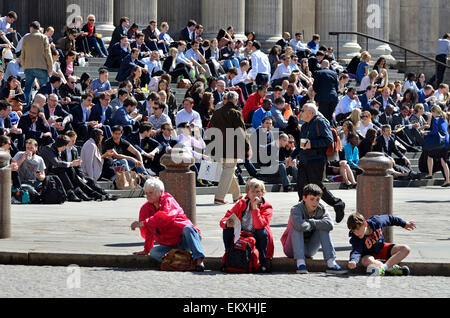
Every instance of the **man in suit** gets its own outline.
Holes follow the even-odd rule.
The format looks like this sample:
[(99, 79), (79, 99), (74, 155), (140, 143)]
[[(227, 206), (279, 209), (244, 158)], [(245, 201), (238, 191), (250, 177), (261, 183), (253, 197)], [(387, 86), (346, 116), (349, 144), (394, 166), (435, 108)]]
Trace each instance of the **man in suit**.
[[(379, 120), (380, 124), (384, 125), (388, 125), (392, 126), (393, 115), (394, 113), (394, 108), (391, 104), (387, 104), (387, 105), (384, 112), (379, 116)], [(381, 106), (380, 107), (381, 109)]]
[(56, 94), (60, 100), (60, 96), (59, 89), (62, 83), (62, 78), (58, 75), (52, 75), (49, 82), (46, 84), (40, 87), (38, 93), (44, 95), (47, 99), (50, 94)]
[(143, 33), (139, 32), (136, 36), (136, 41), (132, 42), (130, 48), (131, 46), (131, 49), (137, 48), (139, 50), (139, 54), (138, 59), (140, 60), (151, 55), (151, 51), (144, 41), (144, 37), (145, 37)]
[(69, 168), (81, 166), (81, 160), (77, 159), (70, 161), (64, 161), (62, 158), (62, 154), (70, 142), (70, 138), (65, 135), (60, 135), (56, 138), (55, 142), (50, 145), (44, 146), (41, 151), (41, 155), (44, 160), (46, 168), (46, 175), (54, 175), (58, 176), (62, 183), (67, 194), (68, 201), (73, 202), (81, 202), (83, 197), (87, 201), (93, 200), (85, 195), (80, 188), (76, 186), (77, 178), (73, 173), (67, 174)]
[(92, 107), (88, 121), (93, 122), (97, 122), (105, 137), (106, 138), (112, 138), (111, 124), (113, 109), (110, 104), (111, 98), (110, 93), (104, 92), (99, 95), (99, 103)]
[[(78, 187), (82, 191), (75, 191), (76, 195), (78, 192), (80, 197), (85, 201), (91, 201), (92, 199), (101, 201), (106, 200), (117, 200), (118, 196), (108, 194), (91, 178), (85, 175), (80, 166), (76, 165), (76, 166), (66, 168), (66, 172), (68, 176), (71, 176), (71, 180), (73, 180), (74, 185)], [(79, 152), (75, 145), (77, 139), (77, 135), (73, 130), (66, 132), (66, 136), (70, 138), (70, 141), (67, 146), (65, 150), (61, 152), (61, 159), (66, 162), (70, 162), (80, 159)]]
[(374, 98), (376, 90), (376, 86), (370, 85), (369, 86), (368, 85), (364, 94), (358, 95), (358, 99), (359, 99), (362, 110), (363, 111), (368, 111), (370, 108), (370, 103), (373, 98)]
[(143, 118), (142, 114), (139, 114), (136, 110), (138, 103), (132, 96), (124, 101), (124, 105), (115, 112), (113, 117), (111, 121), (112, 125), (114, 126), (118, 125), (123, 127), (125, 136), (127, 136), (139, 127), (140, 122)]
[(162, 150), (160, 153), (160, 157), (168, 151), (177, 145), (176, 133), (171, 123), (169, 122), (161, 125), (161, 127), (160, 132), (156, 133), (155, 140), (162, 146)]
[(323, 51), (318, 51), (316, 55), (314, 56), (309, 57), (308, 62), (309, 68), (312, 74), (322, 69), (321, 65), (323, 60), (325, 59), (326, 55)]
[(60, 86), (59, 91), (61, 98), (64, 99), (69, 98), (71, 102), (67, 104), (69, 111), (73, 106), (78, 104), (81, 103), (81, 91), (79, 87), (77, 87), (77, 82), (75, 77), (70, 75), (67, 79), (67, 83)]
[(127, 36), (127, 34), (129, 26), (130, 21), (128, 17), (121, 17), (119, 24), (114, 30), (112, 36), (109, 47), (109, 50), (117, 43), (120, 41), (122, 36)]
[(164, 168), (159, 164), (160, 155), (163, 151), (163, 146), (159, 142), (149, 136), (152, 132), (153, 128), (152, 124), (148, 123), (142, 123), (139, 128), (139, 131), (133, 133), (128, 136), (127, 139), (133, 147), (137, 149), (141, 154), (145, 167), (151, 169), (157, 176)]
[(72, 126), (70, 123), (72, 120), (72, 115), (64, 110), (62, 106), (58, 104), (58, 98), (56, 94), (50, 94), (47, 100), (47, 104), (44, 106), (43, 111), (45, 115), (46, 120), (50, 125), (53, 136), (53, 138), (60, 134), (65, 134), (68, 130), (72, 130)]
[(110, 46), (109, 53), (104, 65), (109, 68), (119, 68), (123, 59), (130, 54), (131, 50), (130, 44), (128, 40), (127, 36), (122, 36), (119, 42), (114, 44), (113, 46)]
[[(407, 177), (411, 179), (416, 179), (420, 178), (420, 174), (416, 173), (410, 168), (411, 164), (408, 158), (400, 151), (395, 143), (395, 139), (392, 135), (392, 130), (390, 125), (383, 125), (381, 129), (382, 134), (377, 138), (376, 143), (373, 149), (375, 151), (384, 153), (393, 163), (395, 172), (394, 175), (396, 177)], [(392, 158), (392, 154), (394, 154), (399, 158)]]
[(399, 108), (398, 107), (397, 105), (394, 101), (391, 96), (391, 90), (387, 87), (386, 87), (382, 89), (381, 95), (380, 95), (375, 99), (381, 104), (380, 108), (380, 112), (384, 112), (388, 104), (392, 106), (394, 110)]
[(20, 118), (18, 126), (22, 131), (25, 140), (32, 139), (38, 141), (39, 145), (42, 146), (48, 145), (54, 142), (49, 126), (44, 113), (41, 111), (39, 106), (35, 104), (32, 104), (29, 111)]
[(190, 47), (190, 45), (195, 41), (194, 37), (195, 27), (197, 26), (197, 22), (193, 20), (189, 20), (187, 26), (183, 29), (180, 32), (179, 40), (184, 41), (185, 41), (188, 47), (189, 49)]
[(26, 104), (30, 105), (32, 87), (35, 79), (37, 79), (41, 88), (43, 86), (49, 81), (49, 76), (53, 71), (53, 62), (48, 37), (39, 32), (40, 26), (40, 22), (35, 21), (30, 24), (30, 33), (24, 37), (21, 52), (21, 58), (25, 72), (26, 81), (24, 95), (25, 93)]
[[(139, 58), (139, 49), (135, 48), (131, 50), (131, 54), (130, 54), (124, 58), (120, 64), (120, 67), (116, 77), (116, 80), (119, 82), (126, 80), (131, 73), (132, 69), (136, 66), (140, 66), (142, 69), (142, 76), (141, 78), (143, 82), (149, 82), (147, 69), (145, 68), (145, 64), (140, 61), (139, 62), (138, 56)], [(147, 79), (144, 79), (146, 75)]]
[(322, 60), (322, 70), (318, 71), (314, 74), (314, 80), (313, 89), (316, 94), (315, 99), (319, 106), (319, 110), (332, 126), (336, 126), (333, 119), (333, 114), (339, 101), (338, 97), (338, 93), (339, 83), (337, 73), (329, 69), (330, 63), (326, 60)]
[[(393, 115), (391, 126), (392, 129), (397, 130), (396, 136), (407, 149), (408, 151), (415, 152), (420, 152), (420, 149), (416, 148), (418, 146), (423, 144), (424, 140), (418, 129), (421, 125), (419, 123), (411, 124), (409, 120), (409, 106), (402, 106), (400, 109), (400, 113)], [(403, 126), (405, 129), (400, 130)]]
[(89, 139), (89, 130), (94, 127), (98, 125), (98, 121), (89, 121), (91, 110), (93, 98), (92, 94), (89, 93), (82, 95), (82, 100), (80, 104), (72, 108), (72, 112), (73, 118), (72, 125), (78, 136), (80, 140), (85, 141)]

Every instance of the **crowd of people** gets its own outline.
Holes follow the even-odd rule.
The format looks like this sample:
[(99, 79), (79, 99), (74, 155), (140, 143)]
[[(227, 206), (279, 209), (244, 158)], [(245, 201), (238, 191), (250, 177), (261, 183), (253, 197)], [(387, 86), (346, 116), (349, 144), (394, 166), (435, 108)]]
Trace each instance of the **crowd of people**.
[[(264, 198), (265, 188), (263, 180), (276, 178), (285, 191), (292, 191), (296, 185), (300, 203), (293, 208), (287, 229), (282, 239), (285, 255), (297, 259), (297, 272), (306, 273), (305, 258), (312, 256), (322, 246), (329, 272), (338, 274), (346, 272), (335, 262), (335, 253), (330, 234), (334, 223), (320, 200), (335, 208), (337, 224), (344, 219), (345, 203), (324, 187), (326, 179), (342, 183), (342, 189), (357, 188), (358, 163), (368, 152), (377, 151), (384, 153), (393, 163), (392, 176), (405, 179), (432, 178), (435, 171), (442, 169), (445, 179), (442, 187), (450, 187), (450, 175), (448, 167), (450, 96), (448, 84), (443, 83), (443, 68), (439, 67), (436, 86), (430, 85), (423, 74), (407, 74), (405, 81), (389, 82), (386, 60), (382, 56), (373, 62), (370, 52), (361, 52), (346, 67), (335, 60), (332, 48), (320, 45), (320, 35), (316, 35), (305, 45), (302, 33), (296, 33), (293, 39), (286, 31), (278, 43), (265, 53), (255, 33), (249, 31), (245, 40), (235, 39), (233, 27), (223, 28), (213, 39), (204, 39), (202, 25), (191, 19), (173, 40), (167, 22), (151, 21), (143, 31), (127, 17), (123, 17), (114, 31), (108, 48), (95, 27), (95, 15), (89, 15), (85, 24), (82, 17), (76, 17), (59, 40), (53, 41), (54, 29), (50, 26), (45, 29), (36, 21), (30, 22), (28, 35), (21, 36), (10, 27), (19, 18), (15, 12), (10, 12), (0, 21), (0, 38), (4, 67), (0, 72), (0, 149), (10, 152), (13, 189), (26, 188), (35, 203), (39, 202), (39, 191), (50, 178), (59, 178), (69, 201), (114, 200), (118, 197), (106, 193), (97, 182), (104, 180), (114, 181), (118, 170), (134, 171), (141, 177), (148, 202), (142, 207), (139, 219), (130, 226), (133, 230), (140, 228), (146, 248), (136, 254), (148, 254), (158, 261), (174, 246), (191, 249), (197, 271), (204, 271), (200, 230), (193, 225), (159, 179), (153, 178), (165, 169), (160, 163), (161, 156), (177, 147), (186, 148), (194, 157), (197, 163), (191, 167), (198, 177), (202, 161), (219, 160), (223, 170), (218, 183), (197, 178), (197, 186), (218, 185), (214, 203), (225, 206), (227, 193), (232, 192), (234, 206), (220, 222), (226, 249), (233, 244), (233, 214), (240, 219), (243, 229), (255, 235), (262, 271), (267, 271), (267, 260), (273, 256), (273, 240), (270, 229), (272, 207)], [(398, 219), (372, 219), (369, 229), (361, 215), (353, 214), (348, 220), (353, 246), (349, 270), (361, 261), (364, 266), (375, 265), (394, 274), (405, 274), (405, 269), (395, 265), (409, 253), (409, 247), (380, 245), (369, 253), (360, 243), (366, 235), (379, 235), (382, 226), (397, 225), (413, 230), (415, 224)], [(93, 56), (105, 58), (105, 64), (97, 74), (84, 73), (78, 79), (74, 71)], [(206, 153), (209, 130), (222, 131), (220, 143), (226, 149), (220, 154)], [(422, 152), (422, 173), (413, 170), (405, 152)], [(158, 224), (167, 224), (168, 218), (178, 220), (170, 236), (157, 232)], [(440, 57), (449, 52), (450, 38), (447, 33), (440, 41)], [(187, 88), (185, 96), (176, 96), (171, 89), (172, 84)], [(393, 259), (391, 263), (381, 264), (372, 255), (382, 251), (385, 259)], [(111, 84), (109, 74), (117, 71), (118, 88)], [(265, 160), (268, 153), (277, 153), (275, 162)], [(252, 178), (244, 181), (242, 165)], [(238, 184), (246, 184), (246, 194), (242, 195)], [(243, 141), (241, 146), (235, 142), (235, 137)], [(238, 134), (227, 134), (229, 128)]]
[[(389, 82), (386, 59), (379, 57), (371, 68), (372, 56), (364, 51), (345, 66), (336, 61), (332, 48), (321, 46), (319, 34), (306, 44), (301, 33), (296, 33), (293, 39), (288, 32), (266, 53), (254, 32), (249, 32), (245, 40), (235, 39), (233, 27), (224, 28), (212, 39), (203, 39), (203, 26), (191, 19), (173, 40), (167, 22), (152, 21), (142, 31), (126, 17), (121, 18), (108, 47), (96, 31), (94, 15), (75, 18), (57, 42), (53, 40), (54, 30), (50, 25), (44, 30), (36, 20), (29, 25), (29, 33), (22, 37), (10, 27), (18, 17), (15, 12), (8, 12), (2, 29), (3, 69), (0, 73), (2, 84), (0, 92), (0, 146), (11, 153), (15, 190), (27, 183), (37, 190), (47, 175), (59, 176), (71, 201), (112, 198), (99, 190), (98, 181), (107, 180), (114, 181), (118, 167), (138, 172), (143, 183), (151, 176), (157, 176), (164, 169), (159, 159), (174, 147), (188, 148), (197, 161), (191, 168), (198, 176), (202, 161), (221, 160), (223, 169), (220, 182), (197, 179), (197, 186), (218, 186), (214, 204), (226, 204), (225, 197), (230, 190), (236, 203), (241, 197), (238, 185), (246, 184), (241, 170), (244, 165), (252, 179), (273, 180), (282, 185), (284, 191), (292, 191), (296, 185), (300, 200), (303, 187), (310, 183), (318, 184), (324, 193), (324, 200), (336, 210), (338, 222), (343, 219), (345, 204), (329, 192), (323, 184), (327, 180), (341, 182), (342, 188), (351, 189), (357, 187), (358, 161), (370, 151), (381, 151), (392, 160), (394, 168), (389, 172), (396, 178), (410, 179), (431, 178), (435, 171), (442, 169), (445, 179), (443, 186), (450, 186), (450, 175), (448, 167), (448, 116), (450, 101), (449, 86), (441, 82), (436, 88), (427, 83), (424, 75), (407, 74), (405, 81)], [(232, 155), (218, 157), (206, 152), (209, 130), (214, 128), (224, 132), (224, 145), (231, 142), (226, 135), (227, 128), (242, 129), (244, 142)], [(105, 64), (97, 74), (84, 73), (78, 78), (73, 71), (93, 56), (106, 58)], [(422, 152), (422, 173), (413, 170), (405, 152)], [(173, 84), (187, 88), (185, 96), (178, 96), (170, 89)], [(264, 161), (266, 153), (277, 153), (276, 163)], [(111, 84), (108, 73), (117, 72), (118, 87)], [(272, 166), (277, 166), (276, 172), (264, 173)], [(333, 152), (325, 153), (331, 144)], [(441, 41), (450, 41), (446, 34)]]

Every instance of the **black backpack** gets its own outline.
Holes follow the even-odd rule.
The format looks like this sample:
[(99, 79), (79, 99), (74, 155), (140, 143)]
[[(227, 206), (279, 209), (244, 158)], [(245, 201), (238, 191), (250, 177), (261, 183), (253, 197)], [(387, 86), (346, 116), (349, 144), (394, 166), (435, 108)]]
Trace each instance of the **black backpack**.
[(67, 199), (67, 195), (62, 183), (58, 176), (51, 175), (46, 177), (42, 185), (41, 192), (41, 199), (43, 204), (60, 204), (64, 203)]

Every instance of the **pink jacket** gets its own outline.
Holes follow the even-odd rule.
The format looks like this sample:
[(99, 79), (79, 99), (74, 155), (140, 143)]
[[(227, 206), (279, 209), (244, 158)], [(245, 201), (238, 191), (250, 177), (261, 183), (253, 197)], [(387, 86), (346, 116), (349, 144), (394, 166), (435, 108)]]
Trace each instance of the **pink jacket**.
[(182, 239), (182, 231), (187, 226), (192, 226), (200, 233), (199, 229), (196, 228), (185, 214), (183, 210), (173, 196), (164, 192), (160, 198), (158, 211), (151, 203), (147, 202), (141, 207), (139, 218), (139, 222), (144, 222), (144, 227), (140, 229), (141, 235), (145, 240), (144, 251), (148, 254), (153, 247), (155, 240), (159, 245), (172, 246), (176, 246), (180, 244)]

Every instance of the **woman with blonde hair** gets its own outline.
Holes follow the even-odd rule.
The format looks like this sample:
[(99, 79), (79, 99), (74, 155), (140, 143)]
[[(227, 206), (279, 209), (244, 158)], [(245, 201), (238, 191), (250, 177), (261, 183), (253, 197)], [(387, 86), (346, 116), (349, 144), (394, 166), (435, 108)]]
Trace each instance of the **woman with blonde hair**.
[(231, 216), (235, 215), (241, 223), (241, 231), (247, 232), (253, 235), (256, 240), (256, 248), (259, 252), (260, 268), (261, 272), (267, 272), (268, 268), (267, 259), (273, 258), (274, 250), (274, 245), (272, 232), (270, 228), (270, 223), (273, 213), (272, 205), (268, 203), (264, 197), (265, 193), (265, 186), (263, 182), (254, 178), (248, 181), (245, 188), (246, 196), (238, 201), (232, 209), (228, 210), (220, 222), (220, 226), (223, 230), (223, 238), (225, 249), (229, 249), (233, 245), (234, 239), (234, 222)]
[(353, 110), (348, 118), (353, 124), (354, 131), (360, 133), (361, 125), (361, 116), (362, 112), (361, 109), (357, 108), (353, 109)]
[(374, 126), (371, 119), (371, 113), (368, 111), (364, 111), (361, 116), (361, 121), (359, 131), (362, 137), (365, 137), (368, 130), (372, 128), (374, 128)]
[(371, 59), (371, 56), (369, 52), (365, 51), (361, 53), (360, 62), (358, 65), (356, 73), (356, 80), (358, 84), (361, 84), (362, 79), (367, 75), (369, 74), (369, 63)]
[(431, 131), (427, 131), (423, 133), (425, 139), (424, 150), (426, 150), (427, 139), (434, 139), (434, 136), (444, 136), (444, 142), (440, 148), (436, 149), (432, 149), (428, 151), (427, 163), (428, 167), (428, 176), (424, 179), (432, 179), (433, 175), (434, 160), (440, 160), (441, 165), (445, 176), (445, 181), (442, 187), (450, 187), (450, 175), (449, 168), (447, 164), (449, 141), (448, 122), (446, 113), (442, 111), (441, 107), (435, 105), (431, 109), (432, 118), (431, 125)]
[(375, 69), (368, 74), (369, 75), (364, 76), (364, 77), (361, 81), (359, 89), (360, 92), (365, 92), (367, 87), (370, 85), (371, 85), (375, 86), (375, 82), (379, 74), (378, 73)]
[(89, 46), (90, 47), (94, 47), (95, 53), (99, 56), (105, 59), (108, 55), (108, 50), (107, 50), (103, 41), (101, 37), (101, 35), (96, 33), (95, 22), (96, 18), (93, 14), (89, 14), (87, 18), (87, 23), (83, 26), (82, 31), (86, 33), (87, 33), (87, 39)]

